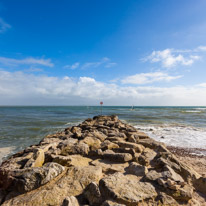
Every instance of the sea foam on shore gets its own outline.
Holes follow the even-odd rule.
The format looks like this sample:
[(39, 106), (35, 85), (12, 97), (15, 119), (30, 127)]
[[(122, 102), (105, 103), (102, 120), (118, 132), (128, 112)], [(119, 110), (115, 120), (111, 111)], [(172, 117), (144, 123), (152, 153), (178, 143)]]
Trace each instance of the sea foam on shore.
[[(191, 148), (198, 148), (202, 149), (205, 148), (206, 150), (206, 129), (204, 128), (197, 128), (195, 127), (178, 124), (163, 124), (161, 125), (135, 125), (136, 128), (146, 133), (152, 138), (158, 141), (163, 142), (167, 145), (180, 147)], [(206, 155), (206, 154), (202, 154), (205, 155)]]

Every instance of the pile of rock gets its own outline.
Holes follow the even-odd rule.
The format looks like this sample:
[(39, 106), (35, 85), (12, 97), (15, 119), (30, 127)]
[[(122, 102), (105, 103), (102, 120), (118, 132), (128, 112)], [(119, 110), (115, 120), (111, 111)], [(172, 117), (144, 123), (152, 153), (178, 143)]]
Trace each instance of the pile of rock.
[(192, 169), (183, 164), (161, 143), (155, 141), (133, 127), (120, 121), (117, 116), (97, 116), (92, 119), (88, 119), (79, 125), (67, 128), (62, 132), (47, 136), (37, 145), (31, 146), (21, 152), (14, 155), (7, 160), (3, 162), (0, 168), (0, 203), (3, 205), (67, 205), (71, 206), (86, 205), (108, 206), (139, 205), (198, 205), (195, 193), (206, 195), (206, 178), (201, 176)]

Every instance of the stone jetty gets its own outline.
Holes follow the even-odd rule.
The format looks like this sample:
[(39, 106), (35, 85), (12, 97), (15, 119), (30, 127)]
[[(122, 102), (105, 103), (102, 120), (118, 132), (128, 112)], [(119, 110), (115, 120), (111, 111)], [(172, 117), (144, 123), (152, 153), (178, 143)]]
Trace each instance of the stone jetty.
[(0, 203), (4, 206), (13, 206), (17, 205), (32, 206), (78, 206), (82, 205), (101, 206), (137, 206), (149, 205), (153, 206), (166, 205), (202, 205), (198, 198), (204, 198), (206, 194), (206, 179), (191, 168), (179, 161), (177, 157), (168, 150), (165, 145), (152, 139), (132, 126), (120, 121), (117, 116), (95, 116), (93, 119), (89, 118), (77, 126), (70, 127), (61, 132), (47, 136), (43, 139), (37, 145), (33, 145), (18, 153), (13, 155), (0, 166)]

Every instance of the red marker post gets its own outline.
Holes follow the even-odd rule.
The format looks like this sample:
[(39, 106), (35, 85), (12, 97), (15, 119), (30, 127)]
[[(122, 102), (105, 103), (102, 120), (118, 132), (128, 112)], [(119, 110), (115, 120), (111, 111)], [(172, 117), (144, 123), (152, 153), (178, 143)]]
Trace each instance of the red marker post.
[(101, 116), (102, 114), (102, 108), (103, 102), (102, 101), (100, 102), (101, 108)]

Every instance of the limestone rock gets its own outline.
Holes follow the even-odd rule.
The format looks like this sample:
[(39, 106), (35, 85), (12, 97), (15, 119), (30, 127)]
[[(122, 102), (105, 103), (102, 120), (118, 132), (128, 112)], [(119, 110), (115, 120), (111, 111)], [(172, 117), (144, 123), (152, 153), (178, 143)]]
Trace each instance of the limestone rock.
[(80, 206), (77, 199), (75, 198), (77, 197), (71, 196), (70, 197), (66, 197), (63, 202), (62, 206)]
[(84, 157), (80, 155), (71, 155), (67, 156), (57, 155), (52, 155), (53, 162), (59, 163), (60, 164), (64, 166), (86, 166), (90, 164), (88, 163), (92, 161), (92, 159), (85, 157)]
[(145, 176), (145, 175), (148, 171), (148, 169), (146, 167), (139, 164), (135, 162), (131, 162), (133, 163), (130, 163), (129, 167), (125, 169), (128, 174), (133, 174), (137, 176)]
[(113, 143), (108, 140), (105, 140), (105, 141), (101, 143), (101, 146), (102, 150), (110, 150), (115, 148), (119, 148), (119, 146), (117, 144)]
[(149, 183), (141, 182), (139, 180), (136, 176), (132, 175), (124, 175), (118, 172), (116, 173), (108, 176), (100, 180), (100, 190), (103, 196), (103, 198), (108, 199), (112, 199), (117, 202), (120, 203), (133, 206), (137, 205), (140, 202), (151, 199), (156, 198), (157, 194), (154, 187)]
[(104, 173), (109, 173), (109, 174), (111, 173), (120, 172), (124, 173), (124, 169), (129, 166), (128, 162), (124, 163), (116, 163), (115, 161), (115, 165), (113, 161), (107, 160), (97, 159), (93, 161), (92, 160), (91, 165), (98, 166), (100, 166), (102, 169)]
[(107, 152), (103, 153), (103, 158), (106, 159), (116, 162), (127, 162), (133, 159), (132, 155), (128, 153), (112, 153), (105, 151)]
[(43, 167), (30, 169), (19, 171), (20, 174), (16, 173), (18, 174), (14, 176), (15, 178), (14, 185), (19, 192), (22, 193), (30, 191), (39, 187), (47, 183), (56, 177), (64, 171), (64, 167), (56, 163), (46, 163)]
[(57, 177), (57, 180), (50, 181), (49, 183), (44, 185), (40, 188), (36, 190), (34, 190), (28, 193), (11, 198), (10, 198), (1, 205), (6, 206), (12, 206), (17, 205), (30, 206), (39, 205), (43, 206), (54, 205), (61, 205), (66, 197), (71, 196), (76, 196), (80, 195), (87, 186), (88, 185), (92, 182), (98, 182), (102, 177), (102, 169), (99, 167), (91, 166), (88, 166), (84, 167), (72, 167), (68, 168), (67, 172)]
[(100, 205), (100, 204), (102, 201), (101, 193), (98, 186), (95, 182), (91, 182), (86, 188), (84, 192), (84, 195), (88, 201), (90, 205), (98, 205), (96, 206)]
[(43, 165), (45, 158), (44, 151), (42, 149), (38, 149), (33, 153), (33, 157), (28, 160), (24, 167), (24, 168), (33, 167), (41, 167)]
[(201, 177), (199, 178), (194, 181), (194, 185), (196, 189), (197, 190), (203, 193), (204, 194), (206, 194), (206, 177)]
[(82, 156), (88, 155), (89, 150), (89, 146), (86, 144), (82, 142), (77, 142), (76, 139), (70, 139), (65, 141), (64, 141), (60, 143), (58, 147), (61, 149), (61, 153), (59, 154), (63, 155), (74, 154), (79, 154), (84, 155)]
[(179, 205), (177, 201), (175, 199), (168, 195), (162, 192), (161, 192), (158, 198), (159, 200), (160, 198), (160, 200), (162, 204), (162, 205), (173, 206), (178, 206)]
[(134, 151), (141, 153), (143, 151), (144, 147), (143, 145), (142, 147), (142, 145), (130, 142), (118, 142), (117, 144), (122, 148), (132, 148), (136, 150)]
[(91, 149), (99, 149), (101, 146), (100, 147), (101, 143), (101, 142), (98, 138), (94, 137), (86, 136), (88, 137), (86, 137), (82, 140), (80, 141), (86, 144), (91, 147), (93, 148)]

